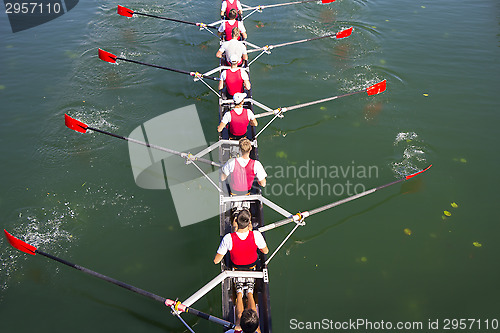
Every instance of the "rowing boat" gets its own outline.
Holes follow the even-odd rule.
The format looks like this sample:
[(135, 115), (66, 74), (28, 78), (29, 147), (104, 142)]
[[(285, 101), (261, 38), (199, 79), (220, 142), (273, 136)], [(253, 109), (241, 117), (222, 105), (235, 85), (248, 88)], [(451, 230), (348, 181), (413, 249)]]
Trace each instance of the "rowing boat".
[[(258, 200), (248, 200), (248, 196), (231, 196), (228, 186), (224, 182), (219, 181), (220, 188), (224, 190), (221, 196), (219, 209), (220, 213), (220, 240), (228, 233), (232, 232), (232, 222), (235, 208), (247, 204), (252, 217), (252, 226), (254, 230), (264, 226), (264, 215), (262, 202)], [(254, 298), (260, 322), (259, 326), (262, 333), (271, 333), (271, 317), (270, 304), (269, 281), (267, 278), (255, 280)], [(232, 279), (225, 279), (222, 283), (221, 287), (222, 309), (222, 318), (232, 322), (236, 322), (235, 299), (236, 297), (235, 286)], [(226, 143), (220, 145), (219, 150), (219, 161), (220, 165), (224, 165), (229, 159), (237, 157), (239, 149), (237, 145), (238, 141), (229, 141), (229, 135), (228, 126), (219, 134), (219, 140)], [(234, 105), (232, 101), (224, 98), (224, 93), (220, 90), (219, 105), (219, 120), (221, 120), (225, 113), (230, 111)], [(258, 161), (258, 148), (255, 127), (248, 126), (246, 137), (253, 141), (254, 146), (249, 157)], [(266, 272), (265, 277), (267, 277), (266, 255), (259, 252), (259, 262), (257, 265), (259, 271)], [(221, 272), (230, 271), (237, 274), (233, 269), (228, 255), (227, 254), (221, 264)], [(250, 90), (244, 104), (244, 108), (253, 111), (254, 107)], [(255, 180), (250, 193), (253, 196), (261, 196), (261, 190), (257, 185)], [(220, 72), (225, 69), (223, 56), (220, 63)], [(249, 73), (249, 67), (245, 66), (241, 68)]]
[[(89, 130), (176, 155), (186, 160), (186, 165), (194, 165), (219, 192), (219, 234), (221, 238), (231, 231), (231, 224), (234, 207), (248, 204), (252, 215), (252, 226), (262, 233), (292, 223), (294, 227), (269, 257), (259, 252), (259, 263), (256, 271), (233, 270), (228, 255), (221, 263), (221, 273), (184, 301), (174, 301), (154, 294), (48, 254), (14, 237), (4, 230), (6, 236), (10, 244), (19, 250), (32, 255), (38, 254), (124, 288), (165, 304), (180, 321), (187, 327), (190, 332), (195, 332), (181, 317), (181, 313), (190, 313), (228, 328), (234, 328), (236, 322), (234, 278), (250, 278), (256, 281), (254, 295), (260, 320), (260, 330), (264, 333), (272, 332), (270, 302), (268, 265), (270, 261), (299, 227), (305, 225), (304, 220), (310, 216), (373, 193), (377, 191), (410, 179), (430, 168), (430, 166), (425, 169), (391, 182), (311, 210), (293, 214), (263, 196), (259, 186), (255, 185), (248, 196), (231, 196), (226, 184), (219, 180), (217, 186), (197, 165), (198, 161), (218, 168), (238, 154), (238, 141), (230, 140), (227, 129), (223, 130), (217, 143), (195, 154), (188, 152), (180, 152), (154, 144), (108, 132), (89, 126), (65, 114), (65, 123), (69, 128), (78, 132), (85, 133)], [(361, 90), (297, 105), (273, 109), (258, 102), (250, 95), (245, 100), (244, 107), (253, 111), (255, 106), (266, 111), (256, 114), (257, 118), (273, 116), (271, 120), (258, 131), (250, 125), (246, 136), (253, 142), (254, 148), (249, 156), (258, 161), (258, 151), (257, 138), (275, 119), (283, 118), (285, 112), (364, 92), (370, 95), (376, 95), (386, 90), (386, 80)], [(113, 63), (119, 60), (189, 75), (196, 81), (203, 83), (219, 97), (219, 121), (232, 107), (232, 101), (224, 99), (222, 93), (214, 90), (204, 79), (219, 80), (211, 75), (228, 68), (220, 64), (217, 68), (203, 74), (193, 71), (187, 71), (130, 60), (99, 49), (98, 54), (100, 59)], [(190, 306), (221, 283), (222, 319), (194, 309)], [(262, 52), (249, 63), (248, 67), (258, 58), (276, 48), (326, 38), (342, 39), (352, 34), (352, 27), (334, 34), (286, 43), (261, 47), (247, 42), (250, 48), (248, 52)], [(208, 25), (135, 12), (119, 5), (118, 14), (131, 17), (135, 14), (190, 24), (212, 33), (209, 28), (213, 29), (216, 22)], [(282, 220), (264, 225), (264, 205), (284, 216)], [(218, 163), (202, 157), (217, 148), (219, 158)], [(254, 7), (244, 6), (244, 10), (254, 10), (249, 15), (266, 7), (262, 6)], [(305, 0), (281, 5), (309, 2), (313, 0)], [(322, 0), (324, 4), (335, 0)], [(266, 6), (273, 7), (278, 5)]]

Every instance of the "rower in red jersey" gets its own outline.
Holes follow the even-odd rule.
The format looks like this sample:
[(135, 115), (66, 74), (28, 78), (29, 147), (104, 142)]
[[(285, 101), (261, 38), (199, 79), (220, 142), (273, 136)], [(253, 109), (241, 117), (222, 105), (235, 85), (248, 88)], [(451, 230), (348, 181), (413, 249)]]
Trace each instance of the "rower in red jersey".
[(241, 37), (241, 38), (246, 39), (247, 39), (247, 35), (246, 30), (242, 21), (237, 21), (236, 19), (237, 15), (237, 11), (233, 9), (229, 12), (228, 19), (228, 20), (223, 21), (220, 26), (218, 30), (218, 35), (223, 37), (225, 41), (228, 41), (232, 39), (232, 34), (233, 28), (238, 27), (240, 31)]
[(244, 99), (248, 95), (245, 93), (236, 93), (233, 97), (234, 102), (236, 106), (228, 112), (225, 113), (217, 129), (220, 134), (226, 125), (229, 124), (229, 138), (235, 140), (239, 139), (246, 136), (248, 128), (248, 125), (257, 126), (258, 124), (254, 114), (251, 110), (243, 107)]
[(237, 65), (240, 59), (236, 54), (231, 57), (231, 68), (223, 71), (221, 74), (219, 84), (219, 90), (226, 88), (226, 98), (233, 98), (234, 94), (239, 93), (243, 93), (244, 89), (251, 90), (251, 85), (248, 74), (245, 69), (237, 67)]
[[(255, 270), (258, 260), (258, 255), (257, 250), (265, 254), (269, 252), (266, 242), (262, 235), (259, 231), (252, 231), (251, 214), (248, 209), (241, 209), (235, 218), (233, 224), (236, 225), (236, 231), (225, 235), (220, 244), (214, 259), (214, 263), (217, 264), (221, 262), (225, 254), (229, 251), (232, 264), (234, 269)], [(236, 318), (236, 326), (234, 332), (243, 332), (247, 333), (260, 332), (258, 329), (259, 323), (254, 296), (255, 279), (251, 278), (236, 278), (234, 281), (236, 292), (235, 312)], [(243, 294), (246, 290), (246, 309), (243, 311), (244, 305)]]
[(237, 13), (237, 16), (241, 17), (242, 13), (242, 8), (241, 4), (239, 0), (225, 0), (222, 2), (221, 9), (221, 18), (226, 20), (229, 16), (229, 12), (232, 10), (230, 9), (235, 9)]
[(261, 187), (266, 187), (266, 180), (267, 174), (261, 162), (250, 158), (250, 154), (252, 147), (250, 140), (246, 138), (239, 139), (239, 145), (241, 156), (236, 158), (233, 158), (227, 161), (222, 168), (221, 181), (225, 181), (230, 176), (229, 184), (231, 195), (245, 195), (249, 194), (254, 182), (255, 178)]

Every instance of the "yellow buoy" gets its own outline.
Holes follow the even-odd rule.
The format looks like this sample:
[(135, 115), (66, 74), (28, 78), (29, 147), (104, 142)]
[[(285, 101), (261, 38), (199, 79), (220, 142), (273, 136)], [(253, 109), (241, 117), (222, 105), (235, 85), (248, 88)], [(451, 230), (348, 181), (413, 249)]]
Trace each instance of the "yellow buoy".
[(409, 236), (413, 233), (412, 232), (411, 229), (407, 228), (405, 228), (404, 231), (405, 234)]

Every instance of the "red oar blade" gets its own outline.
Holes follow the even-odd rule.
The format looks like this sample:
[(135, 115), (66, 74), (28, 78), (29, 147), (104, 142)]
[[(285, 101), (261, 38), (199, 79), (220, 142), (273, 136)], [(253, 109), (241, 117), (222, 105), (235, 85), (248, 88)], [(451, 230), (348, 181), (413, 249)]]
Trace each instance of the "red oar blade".
[(322, 0), (323, 5), (324, 4), (333, 2), (336, 0)]
[(33, 255), (35, 255), (36, 248), (33, 246), (24, 242), (17, 238), (13, 236), (4, 229), (4, 232), (9, 243), (15, 248), (23, 252)]
[(134, 13), (134, 11), (128, 8), (124, 7), (120, 5), (118, 5), (117, 12), (120, 15), (127, 17), (132, 17)]
[(75, 119), (70, 117), (69, 115), (65, 114), (65, 125), (69, 128), (78, 132), (82, 133), (86, 133), (86, 131), (88, 127), (89, 126)]
[(432, 167), (432, 164), (430, 165), (426, 168), (425, 169), (415, 173), (407, 176), (405, 177), (406, 179), (407, 180), (418, 175), (419, 174), (420, 174), (426, 171), (431, 167)]
[(367, 88), (367, 93), (369, 96), (378, 94), (384, 92), (386, 89), (386, 80), (384, 80)]
[(116, 62), (117, 56), (109, 52), (103, 50), (99, 48), (98, 51), (98, 55), (100, 59), (107, 62), (114, 63)]
[(351, 27), (347, 29), (341, 31), (336, 34), (336, 38), (339, 39), (345, 38), (351, 35), (353, 30), (353, 27)]

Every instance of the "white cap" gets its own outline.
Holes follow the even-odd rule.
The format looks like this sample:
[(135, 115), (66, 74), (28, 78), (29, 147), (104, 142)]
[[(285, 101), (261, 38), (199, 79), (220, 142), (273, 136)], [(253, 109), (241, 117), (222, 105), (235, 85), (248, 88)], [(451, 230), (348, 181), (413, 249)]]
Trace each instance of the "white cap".
[(245, 97), (246, 99), (247, 95), (246, 93), (236, 93), (233, 95), (233, 99), (235, 103), (236, 104), (240, 104), (244, 99)]
[(241, 59), (241, 57), (237, 56), (239, 55), (234, 54), (230, 56), (230, 62), (233, 63), (238, 63)]

